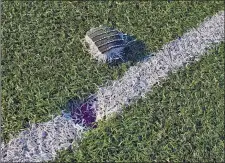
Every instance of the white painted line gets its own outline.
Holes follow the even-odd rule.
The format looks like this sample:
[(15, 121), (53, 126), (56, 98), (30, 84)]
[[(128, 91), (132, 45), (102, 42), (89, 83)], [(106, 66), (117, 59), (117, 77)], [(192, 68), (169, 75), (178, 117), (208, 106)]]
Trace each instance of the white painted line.
[(56, 155), (56, 151), (64, 149), (68, 149), (72, 144), (72, 142), (77, 142), (81, 139), (82, 135), (85, 130), (85, 128), (77, 124), (72, 121), (60, 116), (56, 116), (53, 120), (43, 123), (37, 124), (33, 124), (31, 128), (20, 133), (18, 137), (11, 140), (6, 146), (2, 145), (2, 156), (7, 155), (0, 161), (13, 162), (41, 162), (53, 159)]
[[(185, 63), (189, 63), (191, 59), (196, 60), (208, 50), (214, 43), (218, 43), (224, 40), (224, 10), (211, 18), (205, 21), (196, 29), (194, 29), (184, 35), (180, 38), (167, 44), (153, 57), (136, 66), (132, 67), (125, 73), (124, 77), (117, 81), (113, 81), (111, 85), (99, 89), (96, 95), (97, 101), (97, 109), (96, 107), (97, 121), (102, 120), (104, 116), (109, 117), (113, 113), (121, 113), (123, 105), (130, 105), (134, 101), (144, 96), (147, 92), (151, 91), (153, 85), (160, 82), (161, 79), (167, 77), (169, 71), (175, 72), (178, 68), (183, 66)], [(0, 161), (17, 162), (36, 162), (53, 160), (56, 156), (56, 151), (66, 148), (72, 145), (71, 139), (75, 143), (82, 138), (82, 133), (86, 132), (86, 128), (78, 124), (74, 124), (72, 120), (59, 116), (58, 116), (51, 121), (34, 125), (28, 130), (21, 132), (17, 137), (13, 139), (6, 145), (0, 145), (4, 156)]]
[(169, 71), (174, 72), (179, 68), (188, 63), (192, 60), (198, 60), (201, 55), (202, 55), (214, 44), (224, 41), (224, 11), (221, 11), (210, 19), (206, 19), (197, 29), (193, 29), (185, 34), (179, 39), (173, 41), (163, 46), (162, 50), (156, 53), (154, 57), (150, 58), (142, 63), (136, 66), (131, 67), (120, 80), (114, 81), (107, 86), (99, 89), (97, 93), (97, 100), (98, 98), (97, 107), (97, 121), (103, 119), (104, 115), (107, 119), (114, 112), (121, 113), (123, 105), (129, 105), (136, 100), (144, 96), (148, 92), (152, 90), (152, 86), (157, 83), (163, 78), (167, 77)]

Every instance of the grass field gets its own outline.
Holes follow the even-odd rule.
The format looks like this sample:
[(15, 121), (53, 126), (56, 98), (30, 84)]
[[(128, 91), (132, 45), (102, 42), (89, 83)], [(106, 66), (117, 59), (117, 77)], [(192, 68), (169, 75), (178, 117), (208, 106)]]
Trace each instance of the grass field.
[[(16, 2), (4, 1), (2, 5), (2, 99), (2, 111), (3, 119), (1, 136), (6, 141), (22, 129), (28, 126), (29, 122), (35, 123), (47, 121), (52, 118), (53, 114), (57, 115), (69, 99), (73, 98), (82, 99), (95, 92), (98, 86), (103, 85), (107, 80), (118, 79), (132, 63), (121, 64), (117, 67), (110, 67), (105, 64), (97, 64), (84, 49), (80, 41), (84, 36), (86, 31), (101, 24), (111, 25), (127, 33), (132, 34), (145, 43), (148, 51), (157, 51), (164, 44), (180, 36), (189, 29), (198, 25), (204, 18), (224, 9), (222, 1), (198, 2), (167, 2), (147, 1), (138, 3), (130, 2), (68, 2), (42, 2)], [(202, 161), (209, 159), (219, 161), (223, 160), (224, 141), (223, 128), (223, 104), (224, 86), (223, 57), (224, 49), (222, 44), (219, 49), (212, 51), (213, 55), (206, 57), (200, 62), (184, 71), (180, 72), (164, 83), (163, 88), (155, 88), (154, 92), (149, 94), (148, 98), (127, 109), (126, 113), (121, 117), (114, 118), (108, 122), (102, 123), (98, 129), (91, 131), (80, 145), (78, 152), (62, 152), (57, 160), (66, 161), (76, 160), (81, 161), (104, 161), (109, 160), (120, 161), (124, 160), (128, 161), (171, 160), (176, 161), (200, 159)]]
[(199, 62), (186, 68), (186, 70), (181, 70), (176, 74), (171, 75), (169, 80), (164, 81), (161, 87), (155, 87), (152, 93), (148, 94), (145, 100), (140, 100), (135, 104), (125, 109), (125, 114), (115, 117), (108, 121), (101, 123), (97, 129), (90, 131), (82, 141), (77, 151), (65, 151), (61, 153), (58, 161), (64, 162), (69, 161), (87, 162), (122, 161), (142, 162), (155, 161), (168, 161), (211, 162), (213, 161), (220, 162), (224, 161), (224, 68), (224, 44), (220, 44), (219, 48), (214, 49), (205, 57)]

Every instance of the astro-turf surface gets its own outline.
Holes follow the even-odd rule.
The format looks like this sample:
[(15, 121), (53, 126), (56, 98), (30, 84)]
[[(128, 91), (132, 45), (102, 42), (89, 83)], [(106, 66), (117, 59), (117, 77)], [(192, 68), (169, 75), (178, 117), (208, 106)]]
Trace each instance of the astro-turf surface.
[[(109, 80), (118, 78), (126, 71), (130, 64), (123, 64), (113, 68), (103, 64), (98, 64), (90, 59), (90, 55), (85, 51), (80, 41), (84, 36), (86, 31), (101, 24), (112, 25), (125, 32), (133, 35), (145, 43), (149, 51), (157, 51), (164, 44), (180, 36), (189, 29), (198, 25), (204, 18), (224, 9), (222, 1), (198, 2), (158, 2), (148, 1), (135, 3), (131, 2), (80, 2), (35, 1), (31, 2), (19, 1), (15, 2), (5, 1), (2, 4), (1, 22), (2, 34), (2, 54), (1, 58), (2, 74), (2, 90), (1, 94), (2, 116), (2, 139), (8, 142), (10, 135), (14, 135), (31, 123), (43, 122), (51, 119), (53, 114), (57, 115), (69, 99), (74, 98), (81, 99), (96, 91), (97, 87)], [(222, 99), (222, 88), (215, 90), (216, 82), (214, 78), (223, 78), (222, 70), (212, 71), (209, 63), (205, 69), (208, 75), (204, 81), (209, 87), (205, 88), (209, 93), (202, 101), (197, 98), (203, 94), (202, 87), (197, 87), (195, 100), (187, 100), (184, 108), (180, 111), (186, 120), (178, 117), (175, 113), (174, 107), (182, 104), (181, 99), (188, 99), (193, 91), (182, 91), (176, 99), (174, 91), (177, 82), (191, 82), (194, 88), (197, 79), (181, 75), (167, 85), (164, 93), (166, 102), (158, 109), (156, 104), (160, 103), (161, 96), (155, 91), (156, 100), (151, 100), (150, 107), (144, 106), (145, 102), (138, 103), (138, 108), (132, 110), (127, 113), (130, 117), (122, 124), (120, 119), (114, 124), (105, 124), (93, 132), (98, 131), (100, 135), (94, 134), (82, 143), (78, 155), (61, 155), (63, 161), (73, 158), (77, 160), (118, 160), (123, 159), (132, 160), (161, 159), (170, 158), (176, 160), (185, 156), (198, 158), (207, 157), (207, 152), (213, 149), (214, 154), (209, 156), (212, 160), (215, 156), (218, 160), (222, 159), (220, 146), (214, 142), (219, 139), (215, 135), (223, 130), (216, 125), (222, 125), (222, 119), (211, 121), (211, 114), (222, 116), (221, 110), (223, 106), (217, 105)], [(183, 139), (189, 139), (180, 131), (186, 131), (196, 118), (192, 116), (199, 113), (193, 106), (203, 102), (210, 111), (206, 116), (205, 120), (209, 130), (200, 131), (193, 144), (183, 144)], [(145, 124), (139, 126), (135, 117), (142, 115), (134, 110), (140, 110), (140, 107), (147, 111), (153, 111), (147, 118), (151, 117), (151, 122), (148, 127), (155, 125), (157, 129), (148, 131)], [(178, 141), (167, 144), (170, 137), (166, 137), (165, 131), (158, 129), (156, 125), (160, 125), (161, 121), (168, 121), (169, 126), (174, 121), (176, 117), (178, 128), (170, 129), (171, 133)], [(116, 153), (107, 140), (119, 135), (126, 136), (125, 141), (129, 146), (122, 143), (116, 147)], [(138, 146), (137, 138), (130, 131), (137, 131), (142, 134), (140, 139), (147, 140)], [(191, 148), (202, 149), (203, 145), (205, 150), (190, 154), (182, 154), (182, 149), (188, 149), (184, 152), (191, 151)], [(214, 60), (218, 70), (223, 65), (215, 61), (221, 55), (215, 56), (205, 60), (210, 63)], [(107, 135), (106, 128), (115, 134), (110, 137), (98, 137)], [(198, 68), (194, 68), (199, 77), (204, 74)], [(172, 155), (170, 146), (175, 146), (176, 153)], [(193, 138), (192, 134), (197, 134), (190, 128), (189, 138)], [(214, 91), (214, 100), (207, 100)], [(163, 115), (161, 111), (167, 111), (163, 114), (168, 118), (156, 117)], [(178, 127), (183, 122), (182, 130)], [(129, 124), (136, 127), (130, 129)], [(217, 145), (213, 148), (210, 143)], [(145, 153), (150, 154), (144, 158)], [(115, 127), (119, 124), (124, 126)], [(162, 143), (161, 147), (157, 142)], [(101, 141), (106, 141), (103, 145)], [(149, 145), (151, 148), (144, 147)], [(168, 111), (172, 113), (167, 115)], [(96, 146), (100, 143), (99, 148)]]
[(69, 161), (87, 162), (122, 161), (140, 162), (157, 161), (176, 161), (181, 162), (185, 161), (194, 162), (224, 162), (224, 44), (221, 44), (219, 47), (212, 50), (199, 62), (187, 67), (186, 70), (181, 70), (176, 74), (170, 75), (170, 79), (163, 82), (161, 87), (155, 87), (152, 92), (147, 95), (146, 99), (140, 100), (135, 104), (124, 109), (124, 114), (114, 117), (110, 120), (99, 124), (98, 128), (88, 132), (80, 144), (78, 150), (72, 151), (63, 151), (59, 156), (58, 161), (64, 162)]

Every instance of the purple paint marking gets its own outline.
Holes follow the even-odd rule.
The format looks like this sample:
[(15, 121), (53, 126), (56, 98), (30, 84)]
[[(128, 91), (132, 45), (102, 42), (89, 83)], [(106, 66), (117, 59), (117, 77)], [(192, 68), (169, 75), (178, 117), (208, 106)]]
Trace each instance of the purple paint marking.
[(74, 122), (78, 124), (82, 124), (87, 127), (90, 127), (95, 128), (98, 126), (95, 124), (94, 123), (96, 120), (95, 103), (94, 105), (95, 101), (89, 102), (90, 101), (86, 102), (78, 106), (72, 107), (71, 112), (71, 117), (74, 121)]

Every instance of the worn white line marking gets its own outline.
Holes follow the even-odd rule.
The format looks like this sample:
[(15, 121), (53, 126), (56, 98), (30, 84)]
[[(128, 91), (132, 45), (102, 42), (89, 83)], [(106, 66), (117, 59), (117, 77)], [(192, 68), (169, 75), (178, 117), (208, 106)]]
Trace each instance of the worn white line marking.
[(97, 93), (97, 100), (98, 98), (97, 107), (97, 120), (101, 120), (104, 116), (109, 117), (113, 113), (118, 113), (122, 111), (122, 105), (130, 105), (134, 101), (144, 96), (148, 92), (152, 90), (152, 86), (157, 83), (162, 79), (167, 77), (169, 71), (176, 72), (176, 70), (189, 62), (199, 60), (199, 57), (204, 54), (207, 50), (215, 44), (224, 41), (224, 11), (221, 11), (214, 16), (210, 19), (206, 19), (197, 29), (193, 29), (185, 34), (180, 38), (169, 43), (163, 46), (161, 50), (155, 54), (155, 56), (137, 65), (130, 68), (120, 80), (114, 81), (107, 86), (99, 89)]

